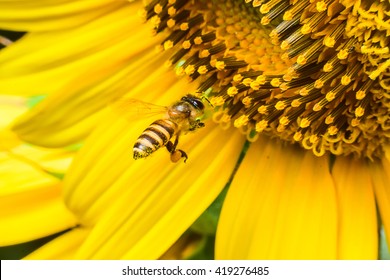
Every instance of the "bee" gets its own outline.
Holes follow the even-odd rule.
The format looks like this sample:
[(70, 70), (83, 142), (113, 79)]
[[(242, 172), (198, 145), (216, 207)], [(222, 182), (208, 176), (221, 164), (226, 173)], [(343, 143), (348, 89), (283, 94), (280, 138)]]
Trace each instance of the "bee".
[(133, 147), (133, 157), (135, 160), (148, 157), (162, 147), (166, 147), (170, 155), (171, 162), (177, 162), (183, 157), (185, 163), (189, 156), (182, 150), (177, 148), (180, 136), (185, 133), (197, 130), (197, 129), (205, 126), (201, 119), (204, 115), (205, 106), (200, 98), (190, 94), (187, 94), (170, 106), (166, 107), (146, 103), (142, 103), (150, 109), (163, 109), (165, 113), (165, 117), (157, 120), (150, 124), (141, 134), (136, 141)]

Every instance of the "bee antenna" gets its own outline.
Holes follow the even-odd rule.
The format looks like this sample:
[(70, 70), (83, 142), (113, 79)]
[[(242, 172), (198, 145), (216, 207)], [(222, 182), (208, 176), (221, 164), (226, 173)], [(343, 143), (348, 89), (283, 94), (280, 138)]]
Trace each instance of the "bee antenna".
[(210, 106), (214, 108), (214, 107), (210, 101), (206, 96), (201, 96), (202, 101), (203, 100), (206, 100), (209, 104)]

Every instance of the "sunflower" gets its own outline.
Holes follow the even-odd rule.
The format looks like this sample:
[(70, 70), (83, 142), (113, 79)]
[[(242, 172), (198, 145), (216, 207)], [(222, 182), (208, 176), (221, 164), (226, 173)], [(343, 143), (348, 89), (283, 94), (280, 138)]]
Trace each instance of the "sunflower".
[[(0, 2), (1, 11), (0, 26), (4, 29), (28, 32), (23, 37), (0, 51), (0, 82), (3, 93), (27, 96), (45, 94), (44, 100), (13, 122), (11, 132), (25, 142), (48, 148), (59, 148), (84, 142), (62, 182), (63, 202), (78, 221), (69, 230), (32, 253), (28, 258), (123, 259), (154, 259), (162, 257), (172, 245), (187, 237), (183, 234), (216, 206), (216, 217), (201, 230), (213, 234), (215, 225), (215, 259), (378, 259), (381, 242), (379, 233), (382, 226), (389, 237), (390, 227), (390, 151), (389, 146), (390, 6), (388, 1), (322, 0), (221, 1), (153, 0), (144, 5), (137, 1), (49, 1), (44, 5), (30, 0)], [(129, 149), (150, 122), (151, 118), (130, 119), (111, 104), (124, 97), (165, 105), (172, 103), (188, 93), (202, 96), (210, 108), (205, 127), (180, 138), (179, 147), (189, 155), (187, 163), (171, 163), (166, 152), (158, 151), (146, 159), (133, 161)]]

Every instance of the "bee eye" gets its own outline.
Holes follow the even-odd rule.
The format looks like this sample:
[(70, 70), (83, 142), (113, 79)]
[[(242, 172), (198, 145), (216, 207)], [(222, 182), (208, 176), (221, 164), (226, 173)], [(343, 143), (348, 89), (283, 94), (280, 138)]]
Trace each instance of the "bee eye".
[(191, 104), (196, 108), (202, 110), (204, 109), (204, 105), (202, 101), (196, 98), (194, 98), (191, 100)]
[(202, 101), (198, 98), (192, 95), (189, 94), (181, 98), (181, 100), (189, 103), (194, 107), (199, 110), (203, 110), (204, 109), (204, 105)]

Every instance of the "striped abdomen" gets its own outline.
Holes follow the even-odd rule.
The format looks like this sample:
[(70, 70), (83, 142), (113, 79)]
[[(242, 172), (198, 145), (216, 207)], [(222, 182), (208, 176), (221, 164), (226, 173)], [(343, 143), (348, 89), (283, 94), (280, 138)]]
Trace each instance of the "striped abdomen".
[(177, 124), (167, 119), (162, 119), (154, 122), (147, 128), (143, 132), (139, 137), (134, 145), (133, 150), (133, 155), (134, 159), (143, 158), (148, 156), (155, 151), (161, 147), (165, 146), (175, 133), (177, 129)]

